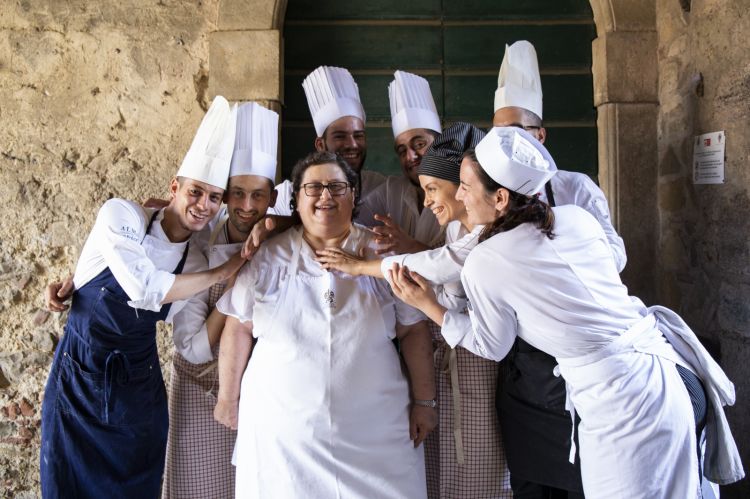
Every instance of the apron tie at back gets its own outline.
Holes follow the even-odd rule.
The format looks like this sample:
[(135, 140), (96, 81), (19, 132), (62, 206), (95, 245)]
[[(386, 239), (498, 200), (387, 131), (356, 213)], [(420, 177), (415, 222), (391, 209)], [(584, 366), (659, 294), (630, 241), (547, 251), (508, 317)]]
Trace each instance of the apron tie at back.
[(119, 350), (114, 350), (107, 355), (105, 363), (105, 368), (104, 372), (105, 376), (104, 385), (104, 406), (105, 413), (104, 415), (105, 423), (109, 423), (109, 404), (114, 372), (117, 368), (117, 381), (120, 385), (129, 383), (129, 371), (130, 365), (127, 356)]
[(461, 398), (459, 381), (458, 377), (457, 354), (455, 349), (450, 347), (446, 344), (447, 351), (442, 360), (440, 367), (440, 371), (450, 375), (453, 404), (454, 426), (453, 432), (456, 451), (457, 464), (461, 465), (465, 463), (465, 455), (464, 451), (461, 424)]

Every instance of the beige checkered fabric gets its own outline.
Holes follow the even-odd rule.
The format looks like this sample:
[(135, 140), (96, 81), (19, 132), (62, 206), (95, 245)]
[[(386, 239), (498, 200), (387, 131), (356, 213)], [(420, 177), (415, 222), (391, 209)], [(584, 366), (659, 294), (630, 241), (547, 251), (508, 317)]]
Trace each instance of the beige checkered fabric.
[[(441, 369), (452, 349), (441, 338), (436, 341), (435, 359), (439, 417), (438, 429), (425, 441), (425, 453), (428, 494), (429, 499), (487, 499), (512, 498), (508, 469), (495, 407), (495, 395), (499, 369), (498, 363), (478, 357), (459, 347), (454, 351), (460, 397), (460, 427), (458, 432), (463, 454), (463, 464), (459, 464), (456, 442), (455, 411), (450, 369)], [(439, 327), (431, 322), (433, 338), (439, 337)]]
[[(215, 362), (196, 365), (185, 360), (179, 353), (175, 353), (172, 365), (172, 371), (169, 389), (169, 429), (166, 464), (162, 492), (162, 499), (186, 499), (191, 498), (232, 499), (235, 492), (235, 469), (231, 462), (236, 433), (215, 421), (213, 415), (218, 389), (218, 370)], [(215, 286), (209, 290), (209, 306), (213, 307), (223, 291)], [(214, 359), (218, 358), (218, 346), (214, 351)]]

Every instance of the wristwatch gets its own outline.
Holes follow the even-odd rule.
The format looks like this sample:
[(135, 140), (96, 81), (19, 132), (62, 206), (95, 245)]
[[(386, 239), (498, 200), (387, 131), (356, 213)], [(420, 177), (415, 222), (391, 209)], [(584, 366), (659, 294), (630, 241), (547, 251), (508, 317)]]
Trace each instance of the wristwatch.
[(437, 406), (437, 402), (435, 399), (429, 400), (424, 400), (416, 399), (413, 401), (414, 405), (424, 407), (432, 408), (436, 408)]

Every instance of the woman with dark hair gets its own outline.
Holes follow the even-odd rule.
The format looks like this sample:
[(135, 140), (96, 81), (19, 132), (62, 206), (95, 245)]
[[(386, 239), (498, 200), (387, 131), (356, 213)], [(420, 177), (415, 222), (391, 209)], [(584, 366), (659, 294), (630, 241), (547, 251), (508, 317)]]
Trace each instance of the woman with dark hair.
[[(219, 363), (220, 390), (214, 415), (219, 422), (238, 430), (234, 459), (236, 467), (236, 498), (328, 498), (341, 497), (425, 499), (426, 495), (423, 449), (419, 445), (438, 422), (433, 403), (435, 393), (430, 337), (423, 315), (395, 299), (385, 281), (366, 276), (354, 277), (323, 269), (315, 259), (315, 250), (337, 246), (353, 253), (374, 254), (376, 246), (372, 233), (351, 222), (356, 199), (356, 173), (335, 153), (321, 152), (309, 155), (296, 165), (292, 174), (294, 208), (302, 223), (264, 243), (238, 276), (234, 287), (218, 302), (217, 308), (228, 316), (221, 340)], [(402, 373), (399, 355), (391, 342), (398, 337), (410, 380)]]
[[(580, 414), (579, 439), (583, 485), (586, 497), (651, 498), (697, 497), (699, 490), (699, 456), (697, 438), (706, 423), (705, 478), (718, 483), (730, 483), (745, 476), (721, 406), (734, 403), (734, 387), (685, 323), (674, 312), (662, 307), (647, 308), (639, 299), (629, 296), (619, 277), (607, 240), (599, 224), (591, 215), (574, 205), (551, 208), (535, 197), (556, 170), (553, 160), (545, 148), (526, 132), (511, 128), (494, 128), (461, 165), (461, 186), (456, 197), (464, 203), (471, 222), (486, 224), (481, 241), (467, 258), (461, 277), (470, 304), (465, 312), (441, 307), (423, 278), (403, 267), (394, 272), (394, 292), (406, 302), (416, 306), (441, 325), (443, 336), (451, 346), (460, 345), (484, 357), (500, 361), (508, 352), (516, 336), (558, 359), (558, 371), (567, 383), (570, 415)], [(571, 460), (576, 452), (571, 440)]]
[[(428, 497), (451, 499), (486, 497), (497, 499), (512, 497), (501, 431), (495, 409), (495, 393), (499, 375), (498, 363), (480, 357), (461, 347), (452, 348), (443, 340), (438, 328), (432, 323), (439, 420), (438, 431), (431, 434), (425, 445)], [(337, 248), (331, 248), (318, 252), (318, 259), (327, 269), (335, 269), (355, 275), (368, 275), (383, 278), (394, 263), (407, 266), (427, 279), (433, 285), (440, 303), (448, 308), (466, 307), (466, 299), (460, 280), (461, 269), (472, 248), (476, 246), (482, 227), (469, 223), (464, 205), (454, 198), (459, 187), (460, 166), (464, 153), (478, 144), (486, 133), (471, 124), (458, 122), (447, 128), (428, 149), (422, 159), (418, 169), (419, 181), (425, 193), (424, 206), (432, 211), (446, 234), (444, 246), (421, 252), (389, 256), (382, 259), (364, 260)]]

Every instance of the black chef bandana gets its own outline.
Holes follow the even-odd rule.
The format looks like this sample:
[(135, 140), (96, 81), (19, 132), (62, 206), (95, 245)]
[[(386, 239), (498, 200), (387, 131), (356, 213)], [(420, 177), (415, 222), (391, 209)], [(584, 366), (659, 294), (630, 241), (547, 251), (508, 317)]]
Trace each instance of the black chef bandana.
[(460, 184), (460, 166), (463, 156), (466, 151), (475, 147), (487, 133), (468, 123), (458, 122), (445, 129), (443, 133), (438, 136), (422, 158), (418, 170), (418, 175), (425, 175), (447, 180), (455, 184)]

